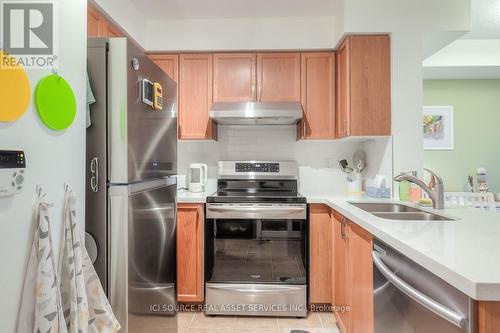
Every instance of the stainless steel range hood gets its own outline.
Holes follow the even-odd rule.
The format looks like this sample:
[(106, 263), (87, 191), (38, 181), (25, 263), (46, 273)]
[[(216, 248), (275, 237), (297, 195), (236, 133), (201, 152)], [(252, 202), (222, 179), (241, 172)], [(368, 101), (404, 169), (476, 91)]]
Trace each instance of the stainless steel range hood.
[(217, 103), (213, 103), (210, 110), (210, 119), (214, 120), (217, 124), (224, 125), (293, 125), (302, 119), (303, 111), (300, 103), (296, 102), (221, 102)]

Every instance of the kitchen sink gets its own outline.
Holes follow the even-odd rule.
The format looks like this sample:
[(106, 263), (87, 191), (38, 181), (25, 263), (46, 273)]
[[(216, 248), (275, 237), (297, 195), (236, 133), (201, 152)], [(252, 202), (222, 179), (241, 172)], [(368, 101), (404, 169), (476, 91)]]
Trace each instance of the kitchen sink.
[(351, 202), (351, 204), (378, 217), (385, 219), (394, 220), (423, 221), (454, 221), (454, 219), (422, 210), (418, 208), (396, 203), (359, 203)]

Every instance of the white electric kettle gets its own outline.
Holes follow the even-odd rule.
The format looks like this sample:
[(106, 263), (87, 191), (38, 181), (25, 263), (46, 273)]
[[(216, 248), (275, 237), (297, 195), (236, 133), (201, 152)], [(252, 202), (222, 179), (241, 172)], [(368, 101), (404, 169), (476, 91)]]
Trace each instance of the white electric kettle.
[(199, 163), (193, 163), (189, 165), (188, 184), (188, 190), (191, 192), (201, 192), (205, 191), (205, 188), (207, 184), (207, 165)]

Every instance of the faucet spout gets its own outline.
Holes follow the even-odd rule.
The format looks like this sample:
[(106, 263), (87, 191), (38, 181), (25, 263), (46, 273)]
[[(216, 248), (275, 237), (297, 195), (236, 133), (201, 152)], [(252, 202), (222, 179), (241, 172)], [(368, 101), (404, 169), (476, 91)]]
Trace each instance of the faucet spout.
[(415, 184), (421, 188), (428, 194), (431, 199), (433, 203), (433, 209), (444, 209), (444, 185), (441, 177), (434, 172), (428, 169), (424, 169), (432, 174), (436, 181), (435, 188), (431, 189), (424, 181), (410, 174), (406, 173), (402, 173), (395, 177), (394, 176), (394, 181), (400, 182), (403, 181), (408, 181)]

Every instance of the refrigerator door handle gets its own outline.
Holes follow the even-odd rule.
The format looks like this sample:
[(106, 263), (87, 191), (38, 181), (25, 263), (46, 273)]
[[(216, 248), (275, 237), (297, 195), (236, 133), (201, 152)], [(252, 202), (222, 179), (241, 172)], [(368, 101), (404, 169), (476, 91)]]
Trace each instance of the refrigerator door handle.
[(90, 165), (91, 177), (90, 182), (91, 190), (96, 193), (99, 191), (99, 161), (97, 157), (94, 157), (91, 161)]

